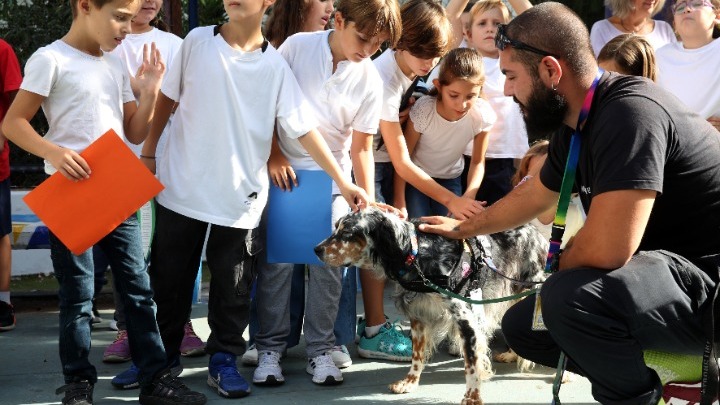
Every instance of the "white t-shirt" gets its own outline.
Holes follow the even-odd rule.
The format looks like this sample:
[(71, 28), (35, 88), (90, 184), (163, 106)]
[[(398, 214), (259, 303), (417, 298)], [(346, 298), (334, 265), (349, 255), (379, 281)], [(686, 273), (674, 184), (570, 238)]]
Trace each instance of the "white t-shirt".
[[(151, 43), (155, 43), (168, 70), (172, 66), (174, 57), (181, 45), (182, 39), (174, 34), (163, 31), (153, 27), (150, 31), (144, 33), (134, 34), (128, 34), (119, 46), (108, 54), (120, 58), (129, 75), (134, 76), (143, 61), (143, 45), (146, 44), (150, 47)], [(161, 156), (167, 137), (166, 135), (169, 122), (159, 140), (156, 152), (156, 156)], [(126, 140), (126, 144), (139, 156), (141, 154), (143, 143), (135, 145)]]
[[(593, 24), (590, 34), (591, 44), (596, 57), (597, 57), (604, 45), (614, 38), (625, 33), (617, 29), (608, 19), (603, 19)], [(664, 21), (658, 20), (654, 20), (654, 29), (649, 33), (641, 36), (649, 42), (652, 47), (656, 50), (667, 44), (676, 42), (677, 40), (671, 25)]]
[(312, 110), (305, 100), (292, 72), (283, 58), (271, 45), (251, 52), (237, 50), (228, 45), (220, 34), (214, 35), (214, 26), (196, 28), (188, 34), (167, 74), (161, 90), (166, 96), (179, 103), (170, 131), (164, 155), (158, 163), (158, 177), (165, 187), (157, 199), (160, 204), (190, 218), (223, 226), (250, 229), (257, 227), (267, 200), (269, 181), (267, 172), (273, 129), (276, 123), (288, 137), (298, 138), (316, 126)]
[[(30, 58), (25, 67), (25, 75), (21, 89), (46, 97), (42, 104), (42, 108), (49, 124), (49, 129), (43, 138), (59, 146), (80, 152), (110, 129), (114, 130), (120, 137), (124, 138), (123, 104), (135, 101), (128, 76), (118, 59), (104, 56), (95, 57), (72, 47), (61, 40), (57, 40), (52, 43), (37, 50)], [(56, 170), (49, 162), (45, 160), (45, 172), (52, 175)]]
[[(395, 60), (395, 50), (388, 49), (373, 61), (373, 62), (383, 82), (383, 103), (380, 115), (380, 119), (388, 122), (399, 122), (399, 108), (403, 96), (413, 81), (408, 78), (402, 71)], [(374, 158), (376, 162), (392, 162), (384, 144), (378, 151), (378, 146), (381, 139), (380, 133), (377, 133), (374, 138), (373, 150), (374, 152)]]
[(657, 83), (671, 92), (680, 99), (694, 112), (706, 119), (712, 116), (720, 116), (720, 40), (716, 39), (701, 48), (693, 49), (685, 49), (681, 43), (668, 44), (657, 51), (656, 56), (658, 68), (658, 76)]
[[(331, 49), (328, 40), (332, 31), (301, 32), (288, 38), (278, 50), (290, 66), (308, 102), (312, 107), (319, 124), (317, 129), (323, 136), (339, 165), (350, 180), (351, 163), (349, 153), (353, 130), (374, 135), (377, 131), (382, 103), (382, 81), (370, 59), (355, 63), (347, 60), (339, 62), (334, 73)], [(295, 169), (320, 170), (318, 166), (298, 140), (280, 136), (279, 145), (284, 155)], [(340, 193), (335, 187), (334, 192)]]
[(457, 178), (462, 173), (464, 166), (463, 152), (467, 144), (473, 141), (476, 135), (481, 132), (488, 131), (496, 120), (496, 115), (487, 101), (481, 98), (477, 99), (471, 110), (463, 117), (455, 121), (448, 121), (437, 112), (437, 98), (432, 96), (425, 96), (418, 99), (410, 110), (410, 117), (416, 130), (421, 134), (413, 153), (412, 158), (413, 162), (430, 176), (434, 178), (447, 179)]

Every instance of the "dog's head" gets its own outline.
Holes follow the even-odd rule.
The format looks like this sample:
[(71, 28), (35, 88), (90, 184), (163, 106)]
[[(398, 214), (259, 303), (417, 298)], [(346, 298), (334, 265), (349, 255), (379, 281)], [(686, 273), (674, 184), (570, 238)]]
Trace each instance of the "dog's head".
[(337, 222), (334, 233), (315, 247), (315, 252), (320, 259), (327, 264), (334, 267), (354, 265), (362, 268), (376, 270), (379, 276), (384, 276), (383, 269), (389, 265), (386, 258), (396, 258), (402, 261), (405, 257), (402, 252), (409, 244), (407, 229), (411, 224), (392, 214), (388, 214), (374, 207), (371, 207), (346, 215)]

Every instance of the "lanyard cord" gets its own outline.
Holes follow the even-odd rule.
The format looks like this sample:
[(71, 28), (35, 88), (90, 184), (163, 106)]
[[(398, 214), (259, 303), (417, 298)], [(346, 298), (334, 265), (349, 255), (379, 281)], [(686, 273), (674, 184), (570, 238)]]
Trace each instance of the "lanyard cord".
[[(553, 260), (560, 250), (561, 243), (565, 228), (567, 211), (575, 178), (580, 149), (580, 144), (581, 128), (587, 119), (589, 114), (595, 92), (601, 77), (604, 71), (598, 68), (598, 72), (593, 82), (586, 95), (579, 115), (576, 129), (571, 138), (570, 146), (567, 160), (565, 168), (555, 217), (552, 228), (550, 243), (546, 265), (545, 272), (550, 273), (557, 270), (557, 266), (552, 265)], [(552, 390), (553, 396), (552, 405), (561, 405), (559, 395), (562, 379), (567, 362), (566, 354), (561, 351)]]

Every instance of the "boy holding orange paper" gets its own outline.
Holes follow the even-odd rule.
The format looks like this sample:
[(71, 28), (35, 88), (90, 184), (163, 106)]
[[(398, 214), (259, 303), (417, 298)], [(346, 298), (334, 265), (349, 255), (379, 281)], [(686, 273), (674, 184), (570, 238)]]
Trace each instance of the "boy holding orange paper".
[[(2, 128), (7, 137), (22, 148), (45, 159), (45, 169), (48, 174), (59, 172), (68, 179), (78, 182), (90, 178), (92, 169), (80, 153), (110, 128), (133, 143), (140, 143), (146, 137), (165, 66), (155, 46), (144, 50), (144, 62), (134, 78), (140, 93), (136, 100), (130, 87), (130, 77), (118, 61), (105, 57), (104, 52), (114, 49), (130, 31), (130, 21), (140, 8), (140, 0), (72, 0), (73, 23), (64, 37), (37, 51), (28, 61), (21, 89), (7, 114)], [(154, 315), (155, 310), (149, 278), (145, 268), (137, 218), (133, 214), (98, 242), (110, 260), (116, 283), (127, 313), (127, 328), (130, 339), (130, 348), (140, 370), (140, 404), (178, 403), (200, 405), (206, 402), (205, 396), (189, 390), (167, 371), (167, 359)], [(54, 271), (59, 283), (60, 313), (60, 353), (65, 383), (57, 392), (65, 394), (62, 404), (92, 404), (93, 385), (97, 382), (97, 369), (89, 362), (91, 305), (94, 290), (92, 252), (88, 250), (76, 255), (51, 231), (50, 242)], [(49, 131), (43, 138), (28, 123), (41, 106), (49, 122)]]

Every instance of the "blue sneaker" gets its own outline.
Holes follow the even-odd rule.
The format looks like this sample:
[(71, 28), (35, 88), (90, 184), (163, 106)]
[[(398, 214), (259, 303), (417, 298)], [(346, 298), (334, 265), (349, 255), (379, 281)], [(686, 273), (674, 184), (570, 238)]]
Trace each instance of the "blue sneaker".
[[(131, 366), (126, 370), (115, 376), (111, 381), (111, 385), (118, 389), (125, 390), (139, 388), (139, 368), (132, 362)], [(173, 378), (177, 377), (183, 372), (183, 367), (180, 363), (177, 357), (170, 367), (170, 373)]]
[(358, 345), (358, 353), (360, 357), (367, 358), (407, 362), (412, 361), (412, 341), (399, 330), (399, 325), (386, 323), (377, 335), (369, 338), (363, 334)]
[(215, 388), (220, 396), (227, 398), (237, 398), (247, 396), (250, 392), (250, 386), (242, 376), (238, 373), (236, 362), (236, 355), (223, 352), (217, 352), (211, 356), (209, 363), (207, 384), (211, 387)]

